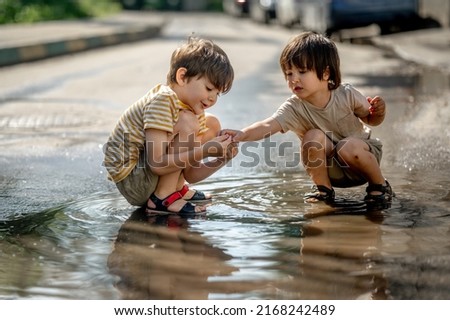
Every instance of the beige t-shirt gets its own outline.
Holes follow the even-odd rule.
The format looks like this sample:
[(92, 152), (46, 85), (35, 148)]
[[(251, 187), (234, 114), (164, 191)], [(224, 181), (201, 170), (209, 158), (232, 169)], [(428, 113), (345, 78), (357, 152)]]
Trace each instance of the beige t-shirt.
[[(108, 178), (116, 183), (127, 177), (139, 161), (139, 156), (145, 148), (145, 129), (156, 129), (172, 133), (175, 125), (178, 121), (180, 110), (191, 110), (191, 108), (180, 101), (174, 91), (169, 87), (165, 85), (158, 85), (153, 88), (144, 96), (128, 108), (121, 117), (112, 132), (104, 149), (104, 165), (108, 172)], [(198, 134), (202, 134), (207, 131), (205, 114), (203, 113), (197, 116), (200, 126)]]
[(335, 90), (332, 90), (330, 100), (325, 108), (318, 108), (294, 95), (285, 101), (272, 116), (281, 125), (283, 133), (292, 130), (301, 140), (307, 131), (314, 129), (319, 129), (325, 133), (328, 137), (336, 143), (341, 140), (348, 137), (356, 137), (362, 139), (369, 139), (371, 131), (360, 119), (368, 116), (370, 105), (365, 96), (349, 84), (343, 84)]

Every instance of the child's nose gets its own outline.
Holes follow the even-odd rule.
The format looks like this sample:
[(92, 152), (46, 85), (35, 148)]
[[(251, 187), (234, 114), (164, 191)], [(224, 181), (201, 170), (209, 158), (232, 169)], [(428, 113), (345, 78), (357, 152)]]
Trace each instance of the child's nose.
[(294, 75), (291, 75), (289, 80), (291, 81), (289, 82), (295, 83), (299, 81), (299, 77), (298, 76), (293, 74)]

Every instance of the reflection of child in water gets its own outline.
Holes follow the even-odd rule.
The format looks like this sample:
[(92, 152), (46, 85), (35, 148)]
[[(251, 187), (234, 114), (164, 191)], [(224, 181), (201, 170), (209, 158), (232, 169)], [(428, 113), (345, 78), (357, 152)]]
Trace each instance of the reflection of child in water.
[(208, 282), (208, 276), (228, 275), (237, 270), (225, 262), (232, 258), (216, 246), (211, 246), (207, 240), (200, 234), (188, 230), (189, 220), (178, 215), (147, 215), (144, 210), (138, 208), (121, 227), (114, 245), (114, 249), (108, 259), (108, 266), (111, 273), (118, 276), (119, 280), (116, 285), (124, 299), (207, 299), (209, 294), (217, 288), (214, 283)]
[(393, 195), (392, 189), (382, 174), (379, 163), (382, 155), (382, 143), (377, 139), (372, 139), (370, 130), (365, 124), (376, 126), (382, 123), (385, 117), (386, 107), (384, 100), (379, 97), (367, 98), (349, 84), (341, 84), (340, 62), (336, 45), (326, 37), (313, 32), (304, 32), (292, 39), (285, 47), (280, 58), (280, 65), (289, 88), (294, 94), (285, 101), (271, 117), (253, 124), (240, 131), (232, 130), (222, 130), (234, 136), (234, 141), (255, 141), (279, 132), (285, 133), (291, 129), (300, 138), (302, 159), (305, 168), (315, 185), (315, 191), (305, 195), (305, 202), (314, 202), (323, 201), (329, 203), (334, 202), (335, 192), (333, 187), (351, 187), (368, 183), (365, 201), (372, 204), (389, 202)]

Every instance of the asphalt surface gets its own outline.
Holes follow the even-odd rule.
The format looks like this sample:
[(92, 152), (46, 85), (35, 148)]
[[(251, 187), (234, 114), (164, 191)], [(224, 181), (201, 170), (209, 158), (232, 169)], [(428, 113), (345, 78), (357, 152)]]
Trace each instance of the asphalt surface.
[[(83, 20), (45, 22), (26, 25), (21, 24), (15, 25), (0, 25), (0, 67), (42, 59), (107, 46), (146, 39), (157, 36), (167, 21), (167, 16), (156, 12), (124, 12), (107, 18)], [(387, 50), (403, 59), (423, 65), (450, 72), (450, 28), (432, 28), (380, 36), (373, 36), (368, 39), (371, 44)]]

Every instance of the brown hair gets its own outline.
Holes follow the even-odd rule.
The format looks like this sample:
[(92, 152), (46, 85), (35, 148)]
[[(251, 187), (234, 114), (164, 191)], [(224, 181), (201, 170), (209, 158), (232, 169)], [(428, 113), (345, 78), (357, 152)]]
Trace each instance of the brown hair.
[(201, 77), (206, 76), (209, 81), (222, 93), (227, 93), (231, 88), (234, 77), (234, 71), (226, 53), (216, 44), (209, 40), (193, 37), (189, 37), (187, 42), (175, 50), (172, 55), (170, 63), (170, 69), (166, 79), (169, 84), (176, 82), (176, 73), (179, 68), (187, 68), (186, 76), (188, 79), (194, 77)]
[(280, 58), (280, 65), (284, 75), (288, 69), (293, 67), (293, 66), (301, 70), (315, 70), (318, 78), (322, 81), (324, 73), (328, 68), (329, 73), (328, 88), (331, 90), (338, 88), (341, 83), (340, 62), (337, 48), (334, 42), (322, 35), (311, 31), (302, 33), (290, 40), (282, 52)]

